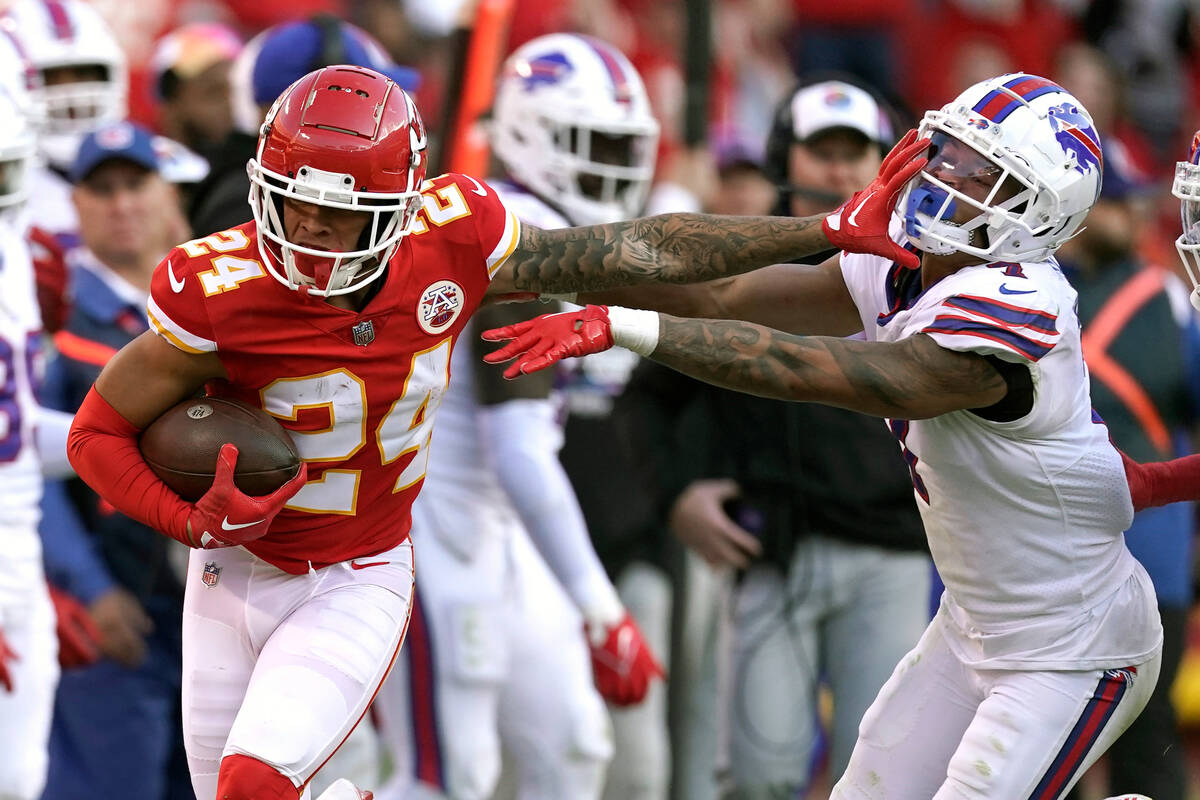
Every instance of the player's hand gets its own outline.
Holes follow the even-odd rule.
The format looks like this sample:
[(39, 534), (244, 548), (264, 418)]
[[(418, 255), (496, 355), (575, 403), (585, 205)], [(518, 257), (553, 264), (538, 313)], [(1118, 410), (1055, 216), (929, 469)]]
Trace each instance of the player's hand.
[(737, 483), (729, 479), (704, 479), (693, 482), (682, 492), (672, 505), (668, 518), (669, 527), (678, 540), (693, 550), (714, 567), (728, 566), (744, 570), (751, 561), (761, 555), (762, 549), (759, 539), (732, 520), (725, 511), (724, 504), (740, 495), (741, 491)]
[(615, 625), (606, 627), (587, 625), (595, 685), (606, 701), (619, 706), (636, 705), (644, 700), (652, 680), (665, 677), (665, 673), (631, 616), (626, 612)]
[(240, 545), (256, 540), (266, 534), (272, 521), (285, 505), (305, 484), (307, 477), (307, 465), (303, 461), (297, 475), (268, 495), (255, 497), (244, 494), (234, 485), (234, 475), (238, 454), (236, 446), (225, 443), (219, 454), (212, 486), (194, 505), (188, 520), (188, 532), (194, 547), (208, 549)]
[(2, 627), (0, 629), (0, 687), (10, 694), (14, 689), (14, 684), (10, 668), (10, 664), (20, 660), (18, 655), (10, 646), (5, 638)]
[(118, 586), (95, 598), (90, 607), (90, 613), (100, 633), (100, 645), (103, 655), (116, 661), (126, 667), (133, 668), (139, 667), (145, 658), (147, 648), (145, 640), (154, 630), (153, 623), (137, 599), (128, 591)]
[(831, 245), (841, 250), (879, 255), (897, 262), (910, 269), (918, 269), (920, 262), (917, 255), (893, 241), (889, 234), (891, 218), (898, 196), (907, 182), (925, 166), (928, 160), (924, 154), (930, 145), (930, 139), (917, 140), (917, 130), (910, 130), (885, 158), (876, 177), (863, 189), (855, 194), (823, 221), (822, 228)]
[(66, 250), (54, 235), (48, 231), (35, 226), (30, 228), (29, 239), (35, 276), (36, 293), (44, 329), (51, 333), (57, 332), (65, 324), (69, 309), (69, 298), (68, 294), (69, 272), (66, 262)]
[(48, 588), (56, 615), (56, 629), (59, 647), (58, 656), (60, 665), (66, 669), (85, 666), (95, 663), (100, 657), (103, 639), (102, 633), (82, 603), (69, 593), (52, 585)]
[(510, 379), (546, 368), (566, 358), (583, 356), (610, 349), (614, 344), (611, 324), (607, 306), (590, 305), (578, 310), (543, 315), (520, 323), (484, 331), (481, 335), (485, 341), (510, 341), (500, 349), (484, 356), (484, 362), (495, 364), (516, 359), (504, 372), (504, 377)]

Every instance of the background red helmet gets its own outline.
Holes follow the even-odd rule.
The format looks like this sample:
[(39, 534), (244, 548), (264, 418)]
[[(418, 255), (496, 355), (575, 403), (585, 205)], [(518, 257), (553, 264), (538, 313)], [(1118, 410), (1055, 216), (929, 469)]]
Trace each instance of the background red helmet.
[[(325, 296), (353, 292), (380, 276), (402, 238), (410, 231), (422, 201), (419, 192), (425, 176), (427, 136), (413, 100), (394, 81), (369, 68), (338, 65), (315, 70), (295, 82), (274, 102), (261, 128), (256, 158), (248, 162), (251, 189), (249, 198), (258, 228), (260, 252), (271, 274), (291, 288), (305, 287), (310, 293)], [(283, 217), (283, 198), (371, 215), (354, 251), (330, 251), (299, 245), (288, 240)]]

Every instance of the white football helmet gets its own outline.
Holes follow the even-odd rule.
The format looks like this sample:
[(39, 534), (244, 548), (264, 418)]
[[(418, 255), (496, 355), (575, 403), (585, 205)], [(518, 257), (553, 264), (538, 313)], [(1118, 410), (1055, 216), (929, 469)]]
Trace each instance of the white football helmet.
[[(938, 256), (961, 251), (988, 261), (1038, 261), (1046, 259), (1065, 241), (1073, 236), (1100, 193), (1103, 165), (1101, 143), (1089, 114), (1075, 97), (1053, 82), (1033, 75), (1016, 72), (974, 84), (941, 110), (927, 112), (919, 127), (919, 136), (933, 138), (929, 165), (908, 183), (896, 206), (904, 217), (909, 241), (921, 250)], [(967, 220), (951, 221), (962, 204), (977, 212)]]
[[(45, 110), (38, 137), (39, 148), (52, 165), (61, 169), (69, 167), (84, 136), (107, 123), (122, 120), (126, 117), (128, 86), (126, 58), (111, 30), (95, 8), (82, 0), (15, 0), (4, 13), (15, 23), (17, 35), (30, 62), (40, 75), (42, 86), (37, 89), (38, 104)], [(96, 79), (55, 84), (52, 73), (56, 68), (96, 68)]]
[(572, 224), (585, 226), (635, 217), (642, 211), (654, 172), (659, 129), (640, 76), (621, 52), (600, 40), (574, 34), (552, 34), (533, 39), (515, 51), (503, 65), (489, 129), (492, 149), (512, 179), (560, 210)]
[(1181, 201), (1182, 234), (1176, 239), (1176, 246), (1192, 284), (1191, 303), (1200, 311), (1200, 130), (1193, 137), (1187, 161), (1177, 162), (1172, 189), (1172, 194)]
[(0, 17), (0, 119), (5, 119), (5, 125), (0, 128), (0, 214), (23, 203), (29, 197), (31, 173), (36, 156), (35, 125), (39, 118), (33, 92), (37, 85), (37, 74), (23, 57), (17, 41), (12, 37), (12, 22)]

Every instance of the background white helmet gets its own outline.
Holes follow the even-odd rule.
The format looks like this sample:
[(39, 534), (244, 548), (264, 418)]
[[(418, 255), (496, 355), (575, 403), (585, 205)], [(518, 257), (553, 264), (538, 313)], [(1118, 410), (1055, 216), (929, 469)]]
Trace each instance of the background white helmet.
[(1182, 234), (1176, 239), (1176, 246), (1193, 287), (1191, 298), (1192, 305), (1200, 311), (1200, 131), (1197, 131), (1192, 141), (1187, 160), (1177, 163), (1172, 189), (1172, 194), (1181, 201)]
[(551, 34), (531, 40), (511, 54), (502, 68), (489, 130), (493, 151), (512, 179), (560, 210), (575, 225), (599, 224), (637, 216), (642, 210), (653, 177), (659, 129), (641, 79), (624, 55), (606, 42), (574, 34)]
[[(1047, 79), (1018, 72), (977, 83), (940, 110), (927, 112), (919, 127), (919, 136), (933, 138), (929, 165), (909, 182), (896, 207), (904, 216), (909, 240), (920, 249), (938, 256), (961, 251), (989, 261), (1038, 261), (1046, 259), (1065, 241), (1073, 236), (1100, 193), (1103, 165), (1101, 144), (1089, 113), (1071, 93)], [(981, 177), (957, 162), (978, 161), (995, 181), (984, 199), (974, 199), (950, 184)], [(958, 223), (949, 222), (961, 203), (978, 211), (974, 217)], [(956, 176), (953, 180), (939, 180), (937, 173)]]
[[(107, 123), (122, 120), (126, 117), (128, 86), (126, 58), (108, 25), (94, 8), (81, 0), (15, 0), (5, 13), (15, 22), (17, 35), (30, 62), (40, 75), (43, 85), (38, 91), (45, 116), (38, 137), (39, 148), (53, 166), (64, 169), (71, 165), (83, 136)], [(57, 84), (47, 78), (47, 72), (63, 67), (96, 68), (96, 79)]]
[(24, 57), (18, 42), (12, 34), (12, 21), (0, 17), (0, 118), (6, 121), (0, 128), (0, 213), (19, 205), (27, 199), (30, 191), (31, 171), (36, 155), (35, 123), (39, 118), (34, 91), (38, 86), (37, 74)]

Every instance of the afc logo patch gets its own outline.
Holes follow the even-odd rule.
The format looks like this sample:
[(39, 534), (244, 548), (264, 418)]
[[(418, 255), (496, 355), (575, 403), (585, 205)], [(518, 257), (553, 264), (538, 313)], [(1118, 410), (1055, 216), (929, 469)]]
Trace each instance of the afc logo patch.
[(222, 567), (218, 566), (215, 562), (207, 562), (204, 567), (201, 579), (202, 583), (207, 587), (215, 587), (218, 583)]
[(427, 287), (422, 294), (417, 304), (416, 315), (419, 326), (428, 334), (435, 335), (447, 330), (456, 320), (463, 308), (463, 289), (456, 283), (449, 280), (440, 280)]

